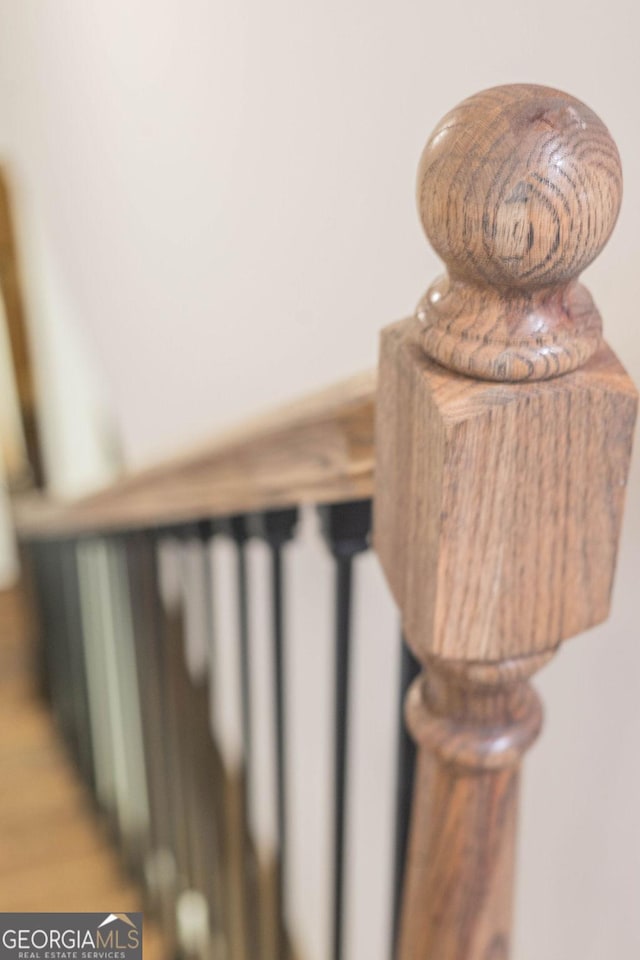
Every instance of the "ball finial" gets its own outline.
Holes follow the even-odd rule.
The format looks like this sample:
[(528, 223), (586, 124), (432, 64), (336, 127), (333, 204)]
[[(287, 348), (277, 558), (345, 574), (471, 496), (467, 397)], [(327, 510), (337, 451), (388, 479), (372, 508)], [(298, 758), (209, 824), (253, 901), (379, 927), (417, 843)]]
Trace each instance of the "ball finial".
[(434, 283), (417, 308), (424, 326), (423, 343), (426, 353), (444, 366), (478, 378), (510, 381), (544, 379), (565, 373), (583, 364), (596, 350), (601, 339), (601, 318), (587, 290), (576, 281), (580, 272), (600, 253), (614, 226), (621, 202), (622, 177), (619, 153), (605, 125), (586, 105), (559, 90), (533, 85), (513, 85), (493, 88), (463, 101), (442, 120), (427, 143), (419, 165), (417, 191), (420, 216), (428, 238), (447, 266), (447, 274)]

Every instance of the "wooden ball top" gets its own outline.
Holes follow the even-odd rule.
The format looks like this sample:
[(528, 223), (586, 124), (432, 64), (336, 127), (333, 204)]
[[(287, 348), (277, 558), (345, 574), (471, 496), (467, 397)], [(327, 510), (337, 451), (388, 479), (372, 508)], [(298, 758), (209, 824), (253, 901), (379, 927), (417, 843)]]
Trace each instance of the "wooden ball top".
[(575, 282), (579, 273), (599, 254), (614, 226), (621, 202), (622, 176), (619, 153), (606, 127), (592, 110), (575, 98), (554, 89), (532, 85), (510, 85), (490, 89), (464, 100), (441, 121), (426, 145), (419, 164), (417, 190), (419, 212), (426, 235), (447, 266), (447, 274), (432, 286), (417, 310), (425, 326), (423, 349), (442, 365), (474, 377), (509, 381), (550, 378), (581, 366), (595, 351), (601, 339), (601, 319), (585, 287)]
[(596, 257), (608, 239), (619, 212), (622, 190), (622, 172), (618, 150), (605, 125), (589, 107), (571, 96), (551, 88), (532, 85), (508, 85), (487, 90), (463, 101), (441, 121), (425, 146), (419, 166), (417, 191), (420, 216), (427, 236), (448, 267), (450, 273), (500, 286), (526, 288), (565, 282), (579, 274)]

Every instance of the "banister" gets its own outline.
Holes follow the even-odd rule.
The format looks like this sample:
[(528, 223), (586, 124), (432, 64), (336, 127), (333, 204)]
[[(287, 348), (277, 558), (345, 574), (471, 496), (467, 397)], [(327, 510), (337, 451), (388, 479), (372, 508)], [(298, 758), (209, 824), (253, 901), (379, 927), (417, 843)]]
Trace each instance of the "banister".
[(424, 669), (406, 699), (407, 722), (419, 749), (397, 960), (507, 960), (509, 952), (519, 761), (541, 728), (541, 704), (527, 680), (552, 657), (560, 642), (604, 620), (608, 613), (637, 402), (635, 387), (602, 337), (599, 312), (577, 276), (602, 249), (615, 223), (621, 198), (621, 169), (617, 149), (603, 123), (588, 107), (566, 94), (542, 86), (516, 85), (491, 89), (466, 100), (444, 118), (425, 147), (418, 173), (418, 201), (423, 227), (448, 271), (429, 288), (414, 317), (385, 329), (382, 336), (377, 403), (374, 536), (376, 548), (401, 611), (406, 639)]
[(213, 517), (304, 503), (324, 503), (369, 497), (373, 491), (375, 371), (365, 372), (255, 420), (199, 448), (127, 476), (98, 493), (70, 502), (57, 502), (31, 495), (14, 498), (13, 509), (18, 535), (25, 537), (65, 536), (88, 531), (157, 526), (209, 516)]
[[(177, 725), (194, 702), (180, 647), (181, 613), (162, 608), (160, 545), (197, 535), (210, 593), (210, 539), (228, 537), (233, 524), (211, 524), (208, 520), (304, 503), (329, 504), (345, 501), (349, 521), (367, 519), (357, 535), (338, 538), (332, 521), (343, 508), (331, 507), (323, 525), (336, 565), (336, 750), (334, 960), (341, 956), (347, 704), (352, 554), (369, 545), (369, 505), (352, 501), (374, 498), (374, 545), (402, 618), (403, 636), (423, 671), (408, 689), (405, 714), (418, 754), (395, 960), (509, 960), (518, 792), (522, 756), (540, 732), (543, 708), (529, 679), (552, 659), (562, 641), (602, 621), (608, 615), (637, 406), (636, 389), (602, 336), (600, 314), (578, 276), (603, 248), (615, 224), (621, 197), (621, 167), (617, 149), (602, 121), (579, 100), (551, 88), (518, 85), (489, 89), (463, 102), (444, 118), (425, 147), (418, 171), (418, 206), (425, 232), (447, 269), (430, 287), (413, 316), (382, 331), (379, 372), (362, 375), (193, 451), (122, 479), (102, 492), (67, 505), (23, 498), (14, 503), (18, 532), (30, 547), (59, 584), (56, 556), (76, 536), (99, 533), (98, 550), (114, 540), (130, 560), (131, 604), (139, 607), (143, 689), (156, 689), (146, 662), (167, 654), (168, 710), (156, 690), (158, 713)], [(238, 873), (227, 910), (241, 942), (251, 927), (242, 873), (244, 816), (231, 809), (216, 813), (221, 824), (236, 823), (220, 875)], [(283, 592), (280, 547), (294, 534), (295, 510), (271, 541), (280, 754), (284, 752)], [(243, 680), (239, 698), (246, 709), (250, 695), (245, 545), (245, 517), (231, 537), (236, 554)], [(207, 689), (202, 686), (189, 736), (209, 724)], [(284, 766), (280, 758), (280, 856), (284, 850)], [(231, 957), (243, 958), (252, 951), (230, 937)], [(200, 783), (190, 769), (194, 804), (200, 803)], [(72, 543), (71, 558), (80, 569), (87, 559)], [(52, 609), (65, 602), (63, 589), (53, 589)], [(242, 777), (230, 791), (244, 805)], [(407, 682), (415, 664), (405, 647)], [(181, 754), (178, 729), (169, 751)], [(275, 900), (284, 901), (282, 875)]]

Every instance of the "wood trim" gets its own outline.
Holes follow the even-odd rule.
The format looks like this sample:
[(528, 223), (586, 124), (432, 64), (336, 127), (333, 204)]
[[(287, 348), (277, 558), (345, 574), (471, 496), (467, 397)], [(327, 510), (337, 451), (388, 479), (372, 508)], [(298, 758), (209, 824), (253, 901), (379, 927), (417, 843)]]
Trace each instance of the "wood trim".
[(3, 299), (6, 324), (27, 460), (24, 469), (29, 475), (10, 478), (12, 482), (22, 487), (27, 486), (42, 489), (44, 482), (44, 471), (37, 405), (37, 394), (31, 348), (29, 341), (23, 293), (12, 210), (10, 185), (5, 168), (0, 166), (0, 293)]
[(70, 503), (56, 502), (32, 495), (14, 499), (14, 515), (18, 535), (26, 538), (67, 535), (105, 529), (159, 526), (176, 522), (307, 503), (323, 503), (368, 497), (373, 492), (375, 372), (371, 370), (249, 423), (197, 449), (125, 477), (99, 493)]

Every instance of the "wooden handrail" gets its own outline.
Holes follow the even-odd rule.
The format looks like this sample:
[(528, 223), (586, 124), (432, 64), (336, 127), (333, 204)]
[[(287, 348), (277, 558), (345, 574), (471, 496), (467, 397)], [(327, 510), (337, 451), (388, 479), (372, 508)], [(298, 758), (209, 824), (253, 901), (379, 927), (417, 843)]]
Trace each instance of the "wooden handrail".
[(166, 525), (182, 521), (308, 503), (324, 503), (368, 497), (373, 492), (375, 372), (366, 372), (253, 421), (197, 449), (125, 477), (99, 493), (71, 502), (58, 502), (31, 495), (14, 499), (14, 516), (19, 537), (54, 537), (111, 529)]

